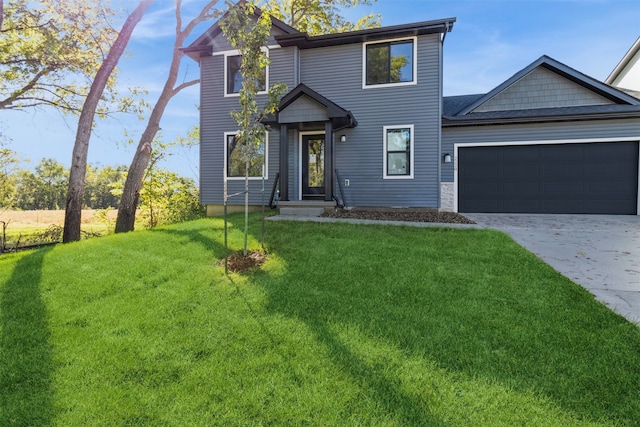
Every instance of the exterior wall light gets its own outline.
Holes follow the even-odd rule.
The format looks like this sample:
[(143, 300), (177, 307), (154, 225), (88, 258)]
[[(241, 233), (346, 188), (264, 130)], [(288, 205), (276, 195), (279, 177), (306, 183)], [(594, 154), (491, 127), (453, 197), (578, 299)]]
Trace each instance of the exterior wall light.
[(346, 143), (347, 139), (346, 134), (345, 136), (344, 134), (340, 136), (340, 142), (342, 143)]
[(451, 154), (447, 153), (443, 155), (443, 162), (446, 163), (450, 163), (452, 162), (452, 158)]

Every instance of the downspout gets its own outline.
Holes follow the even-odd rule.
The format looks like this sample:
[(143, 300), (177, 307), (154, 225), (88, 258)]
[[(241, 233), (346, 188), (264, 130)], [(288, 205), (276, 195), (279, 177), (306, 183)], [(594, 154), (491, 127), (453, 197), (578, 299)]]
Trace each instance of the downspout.
[(443, 100), (443, 58), (444, 40), (445, 42), (447, 32), (451, 30), (451, 23), (445, 23), (445, 30), (442, 36), (438, 54), (439, 68), (439, 90), (438, 113), (438, 137), (437, 160), (438, 181), (437, 188), (437, 207), (439, 211), (442, 206), (441, 197), (442, 199), (442, 122)]
[(445, 32), (444, 30), (443, 35), (441, 41), (442, 47), (444, 44), (444, 42), (446, 38), (447, 33), (451, 31), (452, 27), (452, 23), (450, 22), (448, 22), (444, 24)]

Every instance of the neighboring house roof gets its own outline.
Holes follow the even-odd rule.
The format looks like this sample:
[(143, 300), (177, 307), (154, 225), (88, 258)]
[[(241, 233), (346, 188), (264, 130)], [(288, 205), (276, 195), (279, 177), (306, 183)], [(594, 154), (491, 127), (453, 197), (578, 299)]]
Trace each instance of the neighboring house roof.
[[(636, 91), (640, 90), (640, 81), (637, 81), (635, 86), (625, 86), (625, 83), (630, 82), (632, 79), (630, 75), (635, 66), (635, 73), (634, 75), (636, 80), (640, 77), (640, 36), (638, 38), (604, 82), (608, 83), (607, 84), (624, 87)], [(624, 78), (628, 76), (628, 80)]]
[[(536, 122), (543, 122), (616, 118), (640, 117), (640, 100), (623, 91), (592, 78), (547, 56), (542, 56), (488, 93), (483, 95), (469, 95), (443, 98), (443, 126), (450, 126)], [(556, 83), (570, 85), (570, 89), (580, 93), (584, 99), (584, 104), (579, 100), (574, 102), (562, 101), (555, 105), (545, 105), (551, 94), (543, 92), (547, 90), (553, 92), (553, 88), (528, 86), (529, 92), (522, 95), (525, 99), (520, 104), (525, 105), (528, 101), (532, 106), (528, 108), (520, 107), (508, 108), (509, 103), (504, 103), (504, 108), (500, 108), (500, 98), (506, 94), (518, 96), (518, 85), (521, 85), (537, 73), (549, 81), (549, 75), (556, 79)], [(529, 97), (542, 99), (538, 103), (527, 98)], [(513, 101), (510, 105), (520, 105)]]
[(440, 33), (445, 34), (451, 31), (457, 18), (447, 18), (445, 19), (435, 20), (409, 24), (383, 27), (341, 33), (312, 36), (302, 32), (279, 35), (275, 38), (281, 46), (296, 46), (303, 49), (322, 47), (346, 44), (359, 43), (387, 38), (405, 37)]

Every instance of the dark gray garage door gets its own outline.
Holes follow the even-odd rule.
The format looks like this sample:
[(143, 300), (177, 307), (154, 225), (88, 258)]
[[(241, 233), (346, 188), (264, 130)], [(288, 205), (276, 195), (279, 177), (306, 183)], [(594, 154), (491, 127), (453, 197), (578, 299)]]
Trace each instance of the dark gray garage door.
[(458, 152), (458, 211), (463, 212), (538, 213), (637, 214), (638, 174), (638, 142), (606, 143), (468, 147), (460, 148)]

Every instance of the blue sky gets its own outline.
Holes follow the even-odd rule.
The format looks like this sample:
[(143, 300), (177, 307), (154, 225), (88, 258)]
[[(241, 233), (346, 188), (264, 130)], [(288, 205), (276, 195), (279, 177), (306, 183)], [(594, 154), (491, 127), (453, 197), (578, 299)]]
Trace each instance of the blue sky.
[[(379, 0), (375, 4), (347, 11), (346, 16), (356, 18), (367, 13), (380, 13), (385, 26), (453, 17), (458, 18), (452, 32), (447, 35), (444, 47), (444, 95), (486, 93), (541, 56), (547, 55), (596, 79), (605, 80), (640, 34), (640, 2), (632, 0)], [(166, 69), (170, 59), (174, 27), (173, 0), (157, 0), (137, 27), (129, 46), (129, 55), (119, 63), (121, 87), (139, 86), (149, 91), (148, 100), (154, 102), (166, 78)], [(31, 161), (21, 166), (33, 168), (43, 157), (52, 158), (69, 167), (76, 128), (76, 119), (53, 111), (39, 110), (24, 112), (3, 111), (0, 117), (0, 131), (10, 138), (9, 147)], [(89, 163), (105, 165), (130, 164), (133, 148), (125, 143), (130, 137), (137, 143), (145, 123), (129, 117), (123, 116), (98, 123), (89, 147)], [(167, 142), (184, 135), (198, 122), (198, 87), (185, 90), (171, 101), (161, 123), (163, 140)], [(198, 158), (196, 149), (175, 151), (163, 166), (198, 180)], [(198, 77), (198, 65), (185, 58), (181, 73), (184, 79)], [(188, 18), (206, 0), (184, 0), (184, 18)], [(134, 9), (136, 1), (114, 0), (128, 9)], [(207, 23), (193, 33), (192, 39), (201, 34), (212, 23)]]

